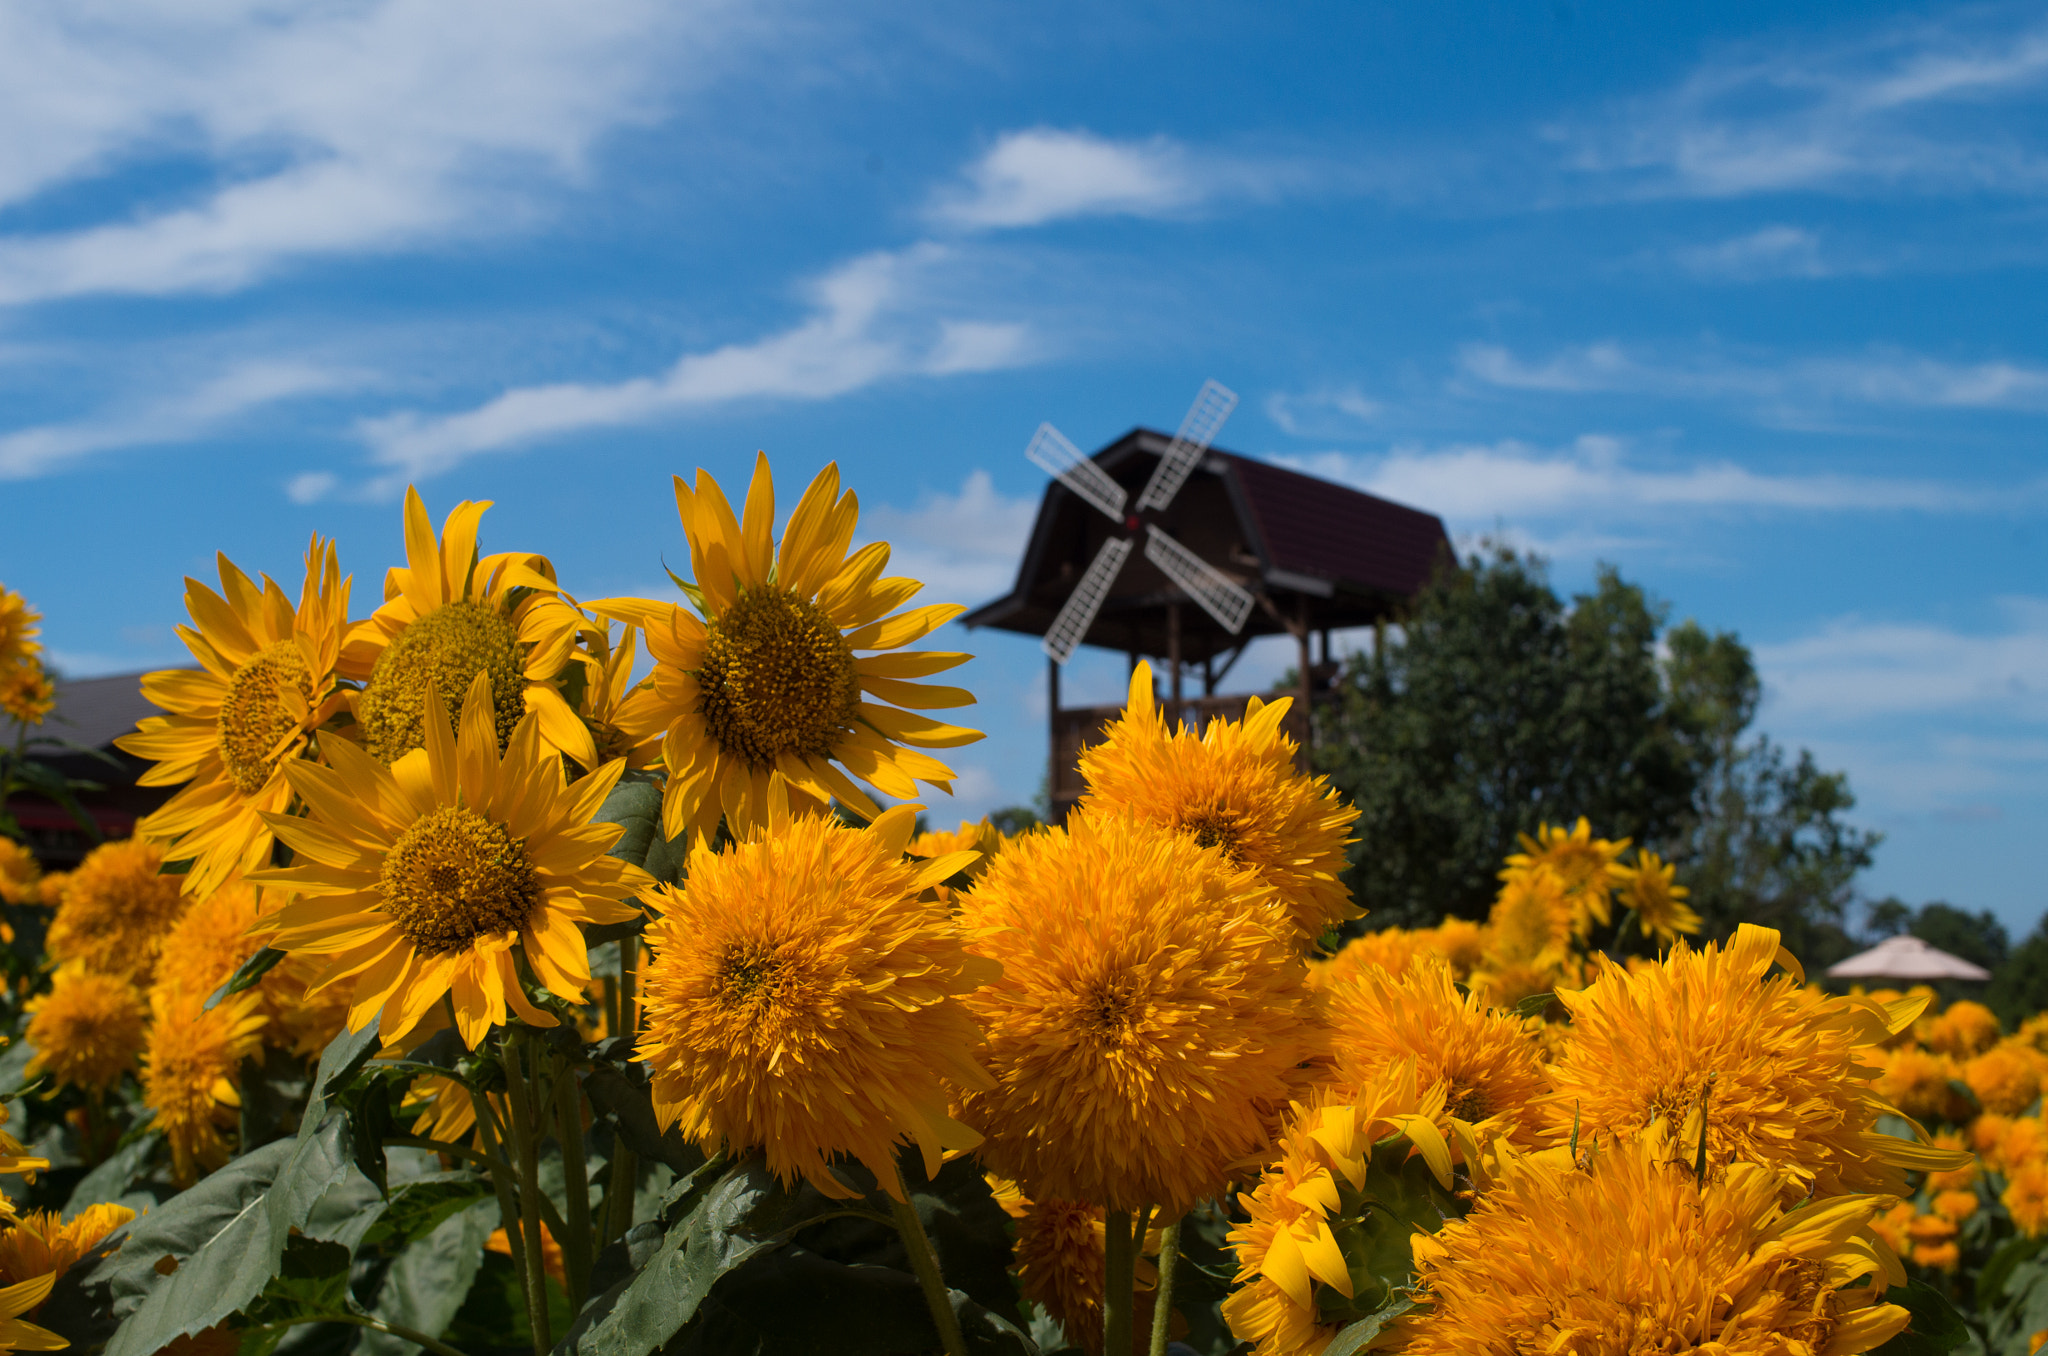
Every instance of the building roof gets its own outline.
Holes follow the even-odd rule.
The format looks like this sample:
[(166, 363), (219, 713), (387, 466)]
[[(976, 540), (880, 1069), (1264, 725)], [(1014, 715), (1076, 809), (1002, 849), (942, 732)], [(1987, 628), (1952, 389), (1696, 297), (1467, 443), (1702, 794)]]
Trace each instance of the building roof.
[(1831, 979), (1881, 979), (1918, 982), (1946, 979), (1984, 981), (1991, 979), (1990, 972), (1964, 959), (1938, 949), (1909, 933), (1887, 939), (1869, 950), (1831, 966), (1827, 973)]
[[(114, 739), (135, 729), (141, 718), (165, 713), (141, 695), (141, 673), (132, 673), (58, 682), (55, 687), (55, 707), (42, 725), (28, 731), (31, 742), (40, 737), (60, 740), (89, 748), (108, 749)], [(0, 740), (11, 748), (19, 732), (15, 721), (0, 716)]]
[[(1250, 636), (1283, 632), (1299, 622), (1311, 630), (1372, 624), (1393, 614), (1453, 553), (1439, 517), (1305, 473), (1213, 448), (1156, 521), (1186, 547), (1263, 599), (1240, 635), (1230, 635), (1193, 605), (1180, 608), (1183, 657), (1196, 661), (1233, 648)], [(1012, 592), (965, 615), (965, 623), (1043, 636), (1097, 549), (1119, 527), (1055, 480), (1047, 486)], [(1084, 643), (1147, 654), (1165, 654), (1165, 606), (1187, 600), (1141, 553), (1132, 553)], [(1167, 434), (1139, 427), (1094, 453), (1092, 458), (1135, 499), (1172, 440)]]

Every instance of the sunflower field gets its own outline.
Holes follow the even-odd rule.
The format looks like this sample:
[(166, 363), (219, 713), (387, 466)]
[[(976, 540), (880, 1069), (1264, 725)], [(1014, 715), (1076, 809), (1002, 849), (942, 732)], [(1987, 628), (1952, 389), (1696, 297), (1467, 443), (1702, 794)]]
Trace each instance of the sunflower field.
[[(677, 601), (575, 598), (542, 554), (481, 551), (482, 503), (460, 503), (437, 529), (413, 491), (379, 604), (358, 616), (333, 542), (312, 541), (298, 594), (220, 558), (218, 586), (186, 580), (192, 667), (148, 675), (142, 690), (164, 712), (121, 741), (169, 801), (63, 875), (0, 835), (6, 994), (0, 1001), (0, 1348), (185, 1356), (432, 1352), (440, 1356), (908, 1356), (1441, 1353), (2030, 1353), (2048, 1341), (2048, 1018), (2007, 1035), (1987, 1008), (1918, 991), (1828, 994), (1766, 928), (1704, 943), (1672, 864), (1578, 824), (1545, 827), (1506, 861), (1489, 921), (1357, 933), (1344, 871), (1356, 812), (1299, 764), (1278, 699), (1197, 731), (1168, 723), (1140, 664), (1122, 715), (1082, 757), (1088, 793), (1063, 824), (1007, 836), (988, 823), (920, 833), (921, 787), (951, 791), (942, 751), (981, 736), (937, 717), (975, 699), (934, 679), (969, 656), (911, 647), (962, 611), (887, 573), (888, 546), (853, 547), (859, 506), (826, 467), (776, 532), (775, 488), (764, 457), (737, 513), (708, 474), (674, 486), (690, 566)], [(0, 704), (26, 733), (51, 710), (34, 611), (0, 588)], [(16, 744), (6, 789), (69, 795)]]

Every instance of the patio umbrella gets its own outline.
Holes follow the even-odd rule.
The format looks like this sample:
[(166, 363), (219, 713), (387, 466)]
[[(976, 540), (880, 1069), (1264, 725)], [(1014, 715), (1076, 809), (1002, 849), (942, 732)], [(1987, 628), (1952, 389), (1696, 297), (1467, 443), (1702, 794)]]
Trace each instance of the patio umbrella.
[(1990, 972), (1968, 961), (1938, 949), (1914, 936), (1903, 934), (1888, 939), (1870, 949), (1828, 968), (1829, 977), (1838, 979), (1918, 981), (1951, 980), (1985, 981), (1991, 978)]

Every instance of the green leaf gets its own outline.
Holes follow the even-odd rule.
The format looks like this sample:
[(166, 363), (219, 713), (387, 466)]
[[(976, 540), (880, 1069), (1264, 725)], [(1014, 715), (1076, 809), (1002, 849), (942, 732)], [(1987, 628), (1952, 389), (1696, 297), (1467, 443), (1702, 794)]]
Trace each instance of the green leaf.
[(336, 1116), (300, 1140), (281, 1140), (234, 1160), (196, 1186), (129, 1224), (121, 1251), (98, 1269), (92, 1279), (106, 1282), (120, 1326), (106, 1346), (104, 1356), (149, 1356), (177, 1337), (209, 1328), (253, 1301), (279, 1272), (291, 1231), (304, 1227), (322, 1196), (350, 1173), (352, 1153), (344, 1122)]
[(64, 1214), (68, 1217), (92, 1204), (115, 1201), (128, 1193), (136, 1181), (148, 1172), (161, 1136), (155, 1133), (149, 1133), (113, 1153), (77, 1182), (64, 1208)]
[(240, 965), (228, 979), (210, 995), (203, 1006), (209, 1011), (227, 997), (254, 987), (266, 974), (286, 957), (288, 953), (265, 946), (261, 948)]
[(13, 1100), (26, 1085), (26, 1067), (36, 1054), (36, 1050), (27, 1040), (25, 1034), (17, 1034), (0, 1054), (0, 1089), (5, 1089), (4, 1094), (0, 1094), (0, 1100)]
[(1885, 1301), (1905, 1307), (1911, 1315), (1911, 1323), (1907, 1329), (1873, 1350), (1870, 1356), (1943, 1356), (1968, 1342), (1971, 1334), (1963, 1317), (1942, 1293), (1922, 1281), (1914, 1280), (1902, 1289), (1896, 1287), (1886, 1290)]
[(295, 1235), (288, 1240), (281, 1259), (278, 1274), (270, 1279), (259, 1296), (242, 1310), (253, 1326), (287, 1323), (295, 1319), (346, 1311), (351, 1259), (347, 1248), (339, 1243)]
[[(687, 851), (683, 840), (667, 841), (662, 834), (662, 789), (639, 774), (629, 773), (610, 793), (593, 818), (594, 823), (618, 823), (625, 831), (609, 853), (643, 868), (658, 881), (672, 884), (680, 878)], [(638, 931), (639, 923), (588, 929), (587, 935), (593, 945), (628, 934), (620, 929)]]
[[(610, 1120), (616, 1133), (645, 1161), (664, 1163), (679, 1174), (691, 1173), (705, 1162), (705, 1155), (672, 1127), (664, 1132), (658, 1123), (644, 1066), (632, 1063), (623, 1070), (608, 1062), (600, 1062), (591, 1069), (583, 1084), (594, 1111)], [(623, 1058), (631, 1058), (626, 1041), (617, 1042), (615, 1052)]]
[(1409, 1298), (1396, 1294), (1388, 1299), (1376, 1313), (1340, 1329), (1321, 1356), (1352, 1356), (1366, 1350), (1373, 1339), (1378, 1337), (1386, 1324), (1411, 1310), (1415, 1306)]
[[(381, 1319), (439, 1338), (447, 1329), (468, 1296), (481, 1265), (487, 1239), (498, 1223), (498, 1207), (485, 1183), (485, 1197), (440, 1218), (431, 1230), (410, 1240), (386, 1271), (371, 1311)], [(415, 1345), (381, 1332), (366, 1330), (357, 1340), (357, 1356), (417, 1356)]]
[(357, 1251), (370, 1250), (388, 1254), (398, 1252), (434, 1232), (451, 1217), (488, 1198), (496, 1209), (494, 1192), (488, 1179), (468, 1171), (432, 1173), (397, 1187), (383, 1206), (375, 1223), (363, 1233)]
[(376, 1053), (380, 1043), (379, 1028), (381, 1017), (379, 1013), (362, 1031), (352, 1032), (345, 1030), (331, 1040), (322, 1054), (299, 1130), (299, 1136), (303, 1141), (323, 1123), (329, 1097)]
[(1997, 1307), (2003, 1297), (2004, 1287), (2020, 1263), (2033, 1259), (2048, 1243), (2048, 1236), (2033, 1238), (2018, 1236), (2008, 1240), (1990, 1256), (1977, 1278), (1975, 1292), (1979, 1307), (1987, 1310)]

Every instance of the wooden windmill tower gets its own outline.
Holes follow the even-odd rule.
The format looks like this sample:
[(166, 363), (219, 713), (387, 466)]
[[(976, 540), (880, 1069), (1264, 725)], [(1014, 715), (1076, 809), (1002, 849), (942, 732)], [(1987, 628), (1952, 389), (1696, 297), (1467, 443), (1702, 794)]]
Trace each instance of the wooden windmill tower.
[[(1453, 555), (1440, 518), (1328, 481), (1212, 447), (1237, 397), (1209, 381), (1173, 437), (1140, 427), (1086, 457), (1049, 424), (1041, 425), (1026, 454), (1051, 474), (1012, 592), (965, 615), (963, 623), (1039, 636), (1048, 659), (1051, 734), (1049, 787), (1055, 819), (1080, 797), (1077, 756), (1121, 708), (1061, 706), (1060, 667), (1081, 644), (1152, 659), (1166, 681), (1166, 714), (1198, 726), (1215, 717), (1241, 718), (1249, 694), (1218, 695), (1218, 687), (1252, 638), (1287, 633), (1297, 641), (1300, 684), (1287, 726), (1306, 747), (1309, 709), (1335, 675), (1329, 632), (1390, 618)], [(1184, 683), (1198, 676), (1202, 696), (1186, 696)]]

